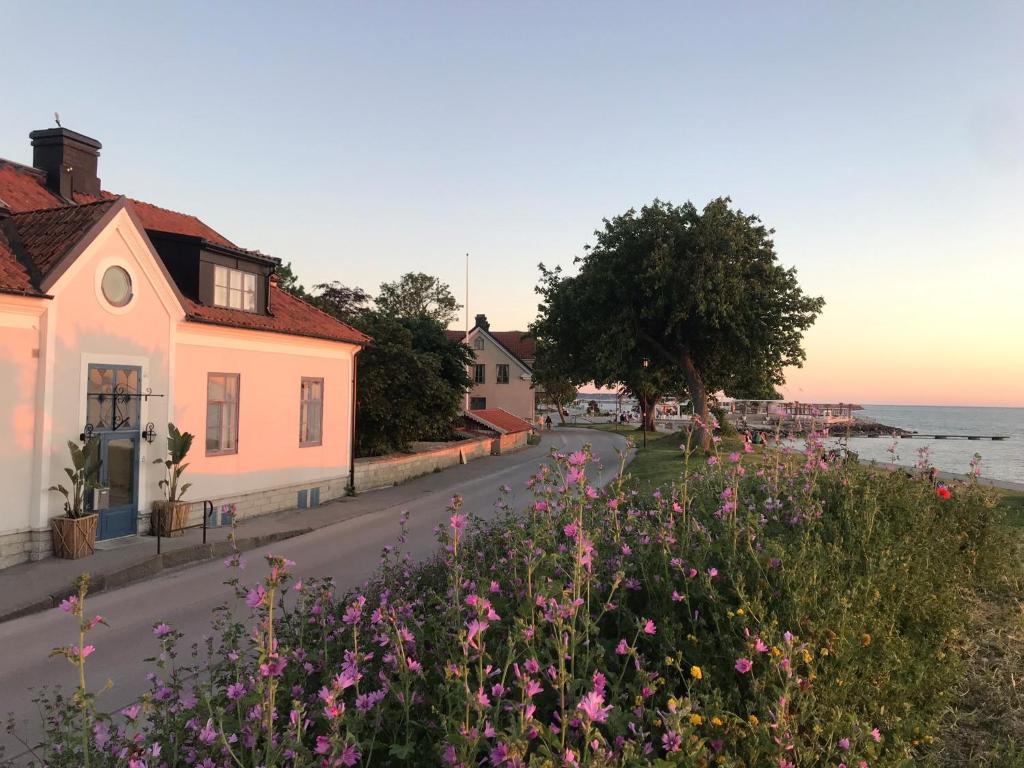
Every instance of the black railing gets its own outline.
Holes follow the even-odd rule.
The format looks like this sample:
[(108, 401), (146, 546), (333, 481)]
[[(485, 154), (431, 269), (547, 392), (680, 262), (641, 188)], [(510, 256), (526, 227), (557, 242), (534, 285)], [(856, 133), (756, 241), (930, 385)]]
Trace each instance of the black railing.
[[(203, 503), (203, 513), (201, 523), (183, 526), (180, 530), (184, 531), (189, 529), (202, 528), (202, 540), (203, 544), (207, 544), (207, 538), (208, 520), (214, 515), (214, 506), (211, 500), (205, 500)], [(162, 521), (158, 519), (153, 526), (156, 530), (157, 542), (157, 554), (161, 554), (162, 532), (163, 528)], [(153, 514), (159, 516), (160, 512), (154, 512)]]

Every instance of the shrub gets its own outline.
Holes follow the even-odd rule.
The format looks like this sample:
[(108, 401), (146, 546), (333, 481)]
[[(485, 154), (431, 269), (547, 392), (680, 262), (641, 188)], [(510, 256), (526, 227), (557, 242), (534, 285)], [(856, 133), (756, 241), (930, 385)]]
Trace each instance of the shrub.
[[(954, 484), (941, 494), (928, 478), (827, 462), (814, 440), (803, 454), (760, 462), (748, 471), (744, 453), (710, 457), (700, 470), (647, 497), (621, 479), (601, 491), (589, 484), (587, 452), (559, 456), (530, 481), (533, 503), (518, 512), (503, 500), (491, 523), (466, 514), (454, 497), (437, 558), (417, 566), (399, 547), (385, 551), (379, 576), (367, 589), (339, 594), (330, 580), (293, 581), (293, 563), (271, 556), (263, 583), (246, 585), (232, 578), (244, 611), (227, 605), (217, 612), (214, 637), (188, 662), (179, 659), (180, 634), (163, 624), (153, 628), (158, 650), (150, 693), (117, 716), (99, 713), (84, 686), (84, 654), (62, 650), (81, 669), (80, 689), (70, 699), (50, 698), (46, 765), (139, 766), (538, 765), (906, 766), (925, 750), (961, 662), (957, 652), (965, 621), (959, 599), (995, 549), (994, 507), (976, 483)], [(73, 608), (85, 624), (84, 590)]]

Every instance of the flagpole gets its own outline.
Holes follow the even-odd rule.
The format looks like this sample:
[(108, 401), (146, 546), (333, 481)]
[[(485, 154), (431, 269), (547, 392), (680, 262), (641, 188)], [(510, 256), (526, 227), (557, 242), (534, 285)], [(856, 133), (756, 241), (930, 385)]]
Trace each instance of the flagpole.
[[(469, 253), (465, 253), (465, 335), (464, 340), (468, 349), (469, 343), (468, 339), (469, 333)], [(470, 403), (470, 390), (468, 387), (465, 394), (464, 410), (468, 412)]]

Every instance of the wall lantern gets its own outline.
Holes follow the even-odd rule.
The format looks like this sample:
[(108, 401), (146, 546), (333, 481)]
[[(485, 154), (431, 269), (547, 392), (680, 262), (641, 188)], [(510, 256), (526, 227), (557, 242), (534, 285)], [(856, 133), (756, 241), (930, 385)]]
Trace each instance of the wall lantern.
[(94, 427), (92, 423), (88, 423), (84, 426), (83, 431), (80, 435), (80, 441), (84, 443), (93, 437), (94, 431)]
[(645, 356), (642, 360), (642, 365), (645, 369), (649, 367), (649, 363), (650, 363), (649, 359)]
[(152, 444), (156, 436), (155, 427), (153, 421), (146, 424), (145, 430), (141, 434), (142, 438), (144, 438), (148, 444)]

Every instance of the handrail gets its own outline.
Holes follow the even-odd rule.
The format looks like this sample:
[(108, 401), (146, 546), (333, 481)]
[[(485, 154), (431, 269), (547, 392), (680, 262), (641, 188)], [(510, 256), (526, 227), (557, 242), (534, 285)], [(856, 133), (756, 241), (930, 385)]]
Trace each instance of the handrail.
[[(195, 528), (202, 528), (202, 540), (203, 544), (207, 544), (207, 520), (214, 514), (214, 507), (212, 501), (208, 500), (203, 500), (203, 513), (201, 523), (189, 526), (184, 526), (179, 530), (185, 530)], [(159, 519), (156, 526), (157, 546), (157, 554), (161, 554), (162, 530)]]

